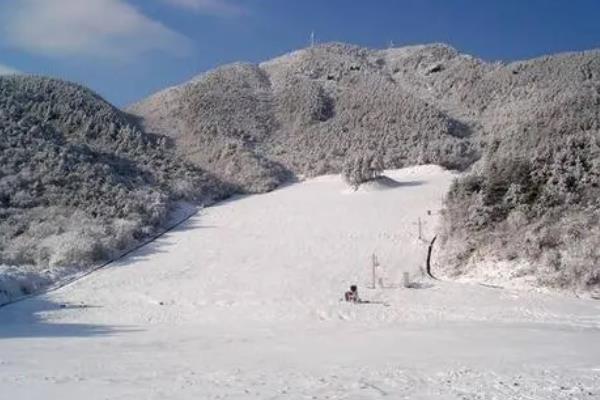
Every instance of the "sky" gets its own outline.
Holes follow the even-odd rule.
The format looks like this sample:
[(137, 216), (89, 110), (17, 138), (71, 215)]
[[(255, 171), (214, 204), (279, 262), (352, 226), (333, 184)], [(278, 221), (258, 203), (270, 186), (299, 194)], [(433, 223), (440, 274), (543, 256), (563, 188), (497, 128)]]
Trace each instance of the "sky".
[(166, 87), (181, 83), (203, 72), (223, 64), (237, 61), (260, 62), (308, 45), (312, 31), (318, 43), (337, 41), (378, 48), (437, 42), (444, 42), (463, 52), (490, 61), (510, 61), (559, 52), (600, 48), (600, 0), (248, 0), (0, 0), (0, 74), (18, 72), (56, 77), (87, 85), (117, 106), (125, 106)]

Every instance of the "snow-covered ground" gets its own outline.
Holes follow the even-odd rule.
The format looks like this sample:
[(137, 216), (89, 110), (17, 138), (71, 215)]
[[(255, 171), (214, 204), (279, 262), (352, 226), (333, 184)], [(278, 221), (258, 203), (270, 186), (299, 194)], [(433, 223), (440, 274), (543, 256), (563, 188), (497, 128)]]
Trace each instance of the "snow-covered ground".
[[(423, 239), (431, 238), (443, 196), (454, 175), (437, 167), (427, 166), (388, 172), (392, 180), (349, 191), (337, 176), (322, 177), (286, 187), (271, 193), (235, 199), (209, 208), (171, 232), (108, 267), (62, 289), (0, 309), (0, 399), (10, 399), (306, 399), (600, 399), (600, 302), (534, 292), (428, 280), (420, 276), (428, 245), (418, 238), (418, 218), (422, 221)], [(339, 301), (348, 284), (357, 283), (362, 298), (390, 304), (350, 305)], [(370, 289), (372, 254), (379, 259), (384, 288)], [(414, 289), (402, 289), (402, 275), (406, 270), (417, 284)]]

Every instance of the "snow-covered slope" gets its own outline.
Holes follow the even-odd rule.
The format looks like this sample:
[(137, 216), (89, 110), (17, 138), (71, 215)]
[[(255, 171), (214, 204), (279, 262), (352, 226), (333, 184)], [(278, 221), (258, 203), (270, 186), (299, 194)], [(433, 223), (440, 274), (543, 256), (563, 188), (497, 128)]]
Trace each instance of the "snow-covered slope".
[[(454, 175), (433, 165), (387, 172), (397, 184), (372, 185), (353, 193), (335, 176), (324, 176), (266, 194), (234, 199), (207, 209), (186, 224), (108, 268), (53, 293), (0, 309), (0, 397), (10, 399), (223, 399), (374, 399), (378, 398), (445, 399), (526, 399), (600, 398), (600, 346), (600, 304), (590, 301), (423, 279), (420, 272), (428, 246), (418, 238), (418, 219), (422, 222), (423, 238), (431, 239), (443, 197)], [(354, 305), (338, 302), (345, 288), (357, 282), (362, 298), (390, 303)], [(372, 253), (379, 258), (385, 288), (369, 289)], [(415, 289), (400, 288), (401, 276), (407, 270), (417, 284)]]
[(305, 176), (338, 173), (355, 160), (376, 157), (389, 169), (431, 163), (468, 172), (450, 192), (443, 232), (438, 243), (444, 251), (445, 264), (457, 274), (478, 273), (479, 264), (503, 262), (512, 273), (525, 273), (541, 286), (589, 291), (600, 288), (600, 258), (596, 250), (600, 237), (600, 97), (600, 50), (559, 54), (506, 64), (484, 62), (441, 43), (379, 50), (338, 43), (328, 43), (297, 51), (259, 64), (231, 64), (209, 71), (184, 84), (166, 90), (132, 105), (127, 111), (138, 116), (147, 130), (170, 136), (177, 154), (248, 193), (265, 192), (288, 180), (290, 175)]

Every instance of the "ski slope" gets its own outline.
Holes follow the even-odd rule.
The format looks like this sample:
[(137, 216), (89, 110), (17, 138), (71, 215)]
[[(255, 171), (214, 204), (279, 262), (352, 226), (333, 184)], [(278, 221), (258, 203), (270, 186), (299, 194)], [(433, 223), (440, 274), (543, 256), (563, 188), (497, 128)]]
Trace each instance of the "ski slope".
[[(326, 176), (293, 184), (267, 194), (236, 198), (206, 209), (181, 226), (112, 265), (62, 289), (0, 309), (0, 399), (304, 399), (600, 399), (600, 302), (535, 292), (429, 280), (420, 276), (428, 244), (418, 238), (418, 219), (422, 219), (422, 238), (431, 239), (444, 195), (454, 175), (432, 165), (387, 172), (389, 179), (351, 192), (338, 176)], [(339, 301), (348, 285), (358, 284), (361, 297), (390, 304), (350, 305)], [(378, 257), (384, 288), (370, 289), (372, 254)], [(407, 290), (401, 286), (403, 272), (409, 272), (416, 288)]]

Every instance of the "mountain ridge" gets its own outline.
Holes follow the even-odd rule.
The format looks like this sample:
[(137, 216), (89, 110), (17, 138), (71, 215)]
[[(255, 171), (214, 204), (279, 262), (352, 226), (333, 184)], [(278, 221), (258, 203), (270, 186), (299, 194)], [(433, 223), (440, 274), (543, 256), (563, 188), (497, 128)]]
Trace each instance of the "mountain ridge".
[(475, 273), (483, 263), (507, 269), (502, 276), (532, 276), (543, 286), (589, 289), (600, 286), (600, 257), (596, 250), (600, 237), (600, 51), (572, 52), (503, 64), (491, 64), (441, 44), (378, 50), (337, 43), (299, 50), (259, 64), (235, 63), (201, 74), (188, 83), (166, 89), (121, 111), (84, 86), (56, 79), (24, 75), (0, 76), (0, 300), (35, 291), (71, 271), (85, 270), (162, 230), (169, 212), (181, 199), (205, 205), (237, 193), (264, 193), (297, 178), (350, 171), (363, 166), (394, 169), (421, 164), (434, 164), (464, 172), (448, 191), (439, 231), (441, 247), (437, 257), (440, 271), (449, 276)]
[[(449, 274), (461, 273), (487, 258), (527, 260), (532, 269), (523, 273), (538, 275), (540, 284), (552, 286), (594, 286), (600, 282), (600, 260), (588, 249), (599, 238), (592, 234), (583, 250), (573, 248), (575, 242), (559, 232), (547, 245), (543, 230), (567, 224), (585, 238), (598, 227), (594, 199), (599, 181), (597, 148), (600, 140), (600, 53), (597, 49), (580, 52), (570, 52), (507, 63), (489, 63), (442, 44), (375, 50), (335, 42), (298, 50), (258, 64), (231, 64), (203, 73), (187, 83), (136, 103), (127, 110), (141, 117), (147, 129), (173, 137), (175, 148), (195, 149), (204, 156), (188, 159), (193, 163), (214, 173), (221, 179), (251, 193), (273, 189), (290, 176), (308, 176), (339, 172), (355, 158), (380, 157), (385, 168), (432, 163), (468, 172), (449, 191), (442, 233), (443, 259)], [(514, 244), (510, 238), (517, 233), (529, 237), (528, 245)], [(176, 136), (164, 128), (177, 123)], [(571, 219), (588, 221), (576, 226), (566, 220)], [(515, 227), (510, 224), (515, 218), (520, 221)], [(587, 182), (581, 186), (566, 182)]]

